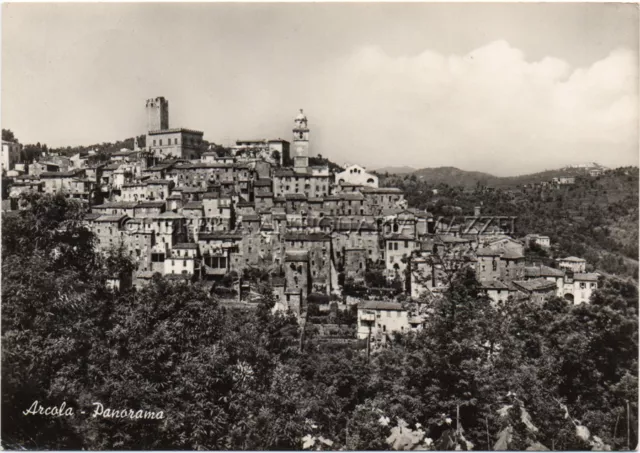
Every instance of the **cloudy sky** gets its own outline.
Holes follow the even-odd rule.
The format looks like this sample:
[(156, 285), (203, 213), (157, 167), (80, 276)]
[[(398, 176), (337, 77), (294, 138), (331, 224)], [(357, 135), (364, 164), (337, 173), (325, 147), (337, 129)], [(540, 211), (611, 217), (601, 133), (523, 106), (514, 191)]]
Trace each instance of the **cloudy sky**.
[(2, 127), (12, 129), (22, 143), (41, 141), (51, 146), (84, 145), (127, 138), (146, 132), (145, 99), (162, 95), (170, 100), (170, 126), (203, 130), (207, 140), (225, 145), (242, 138), (290, 138), (293, 119), (300, 107), (305, 109), (311, 128), (311, 151), (340, 163), (357, 162), (371, 168), (392, 165), (423, 167), (452, 166), (510, 176), (594, 160), (608, 166), (638, 165), (638, 9), (635, 5), (612, 4), (48, 4), (6, 4), (2, 4)]

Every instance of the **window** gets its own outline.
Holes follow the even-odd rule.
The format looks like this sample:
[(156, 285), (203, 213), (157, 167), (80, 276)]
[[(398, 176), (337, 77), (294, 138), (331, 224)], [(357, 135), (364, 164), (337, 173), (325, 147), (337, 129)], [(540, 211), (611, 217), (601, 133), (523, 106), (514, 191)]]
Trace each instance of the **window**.
[(404, 241), (404, 248), (409, 248), (408, 241)]
[(393, 250), (393, 243), (391, 242), (389, 242), (389, 250)]
[(152, 253), (151, 257), (151, 261), (154, 262), (164, 262), (165, 260), (165, 255), (162, 253)]
[(493, 260), (492, 263), (492, 267), (493, 271), (496, 271), (497, 269), (497, 261)]
[(398, 242), (394, 243), (394, 250), (398, 250), (398, 243), (396, 243)]
[(162, 139), (159, 139), (159, 146), (162, 146)]
[(584, 289), (586, 288), (586, 284), (583, 282), (581, 282), (580, 285), (580, 289)]
[(153, 142), (153, 146), (156, 146), (156, 141), (154, 138)]
[(172, 266), (175, 266), (175, 260), (172, 260), (171, 263)]

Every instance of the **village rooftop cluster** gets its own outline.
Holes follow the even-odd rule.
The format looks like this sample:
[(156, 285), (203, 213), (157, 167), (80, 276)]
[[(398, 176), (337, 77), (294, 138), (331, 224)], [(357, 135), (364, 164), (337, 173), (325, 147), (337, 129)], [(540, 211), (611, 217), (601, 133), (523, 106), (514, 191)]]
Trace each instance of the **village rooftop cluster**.
[[(243, 277), (250, 269), (266, 269), (277, 300), (275, 310), (288, 310), (305, 320), (311, 304), (319, 305), (324, 312), (333, 301), (339, 309), (357, 304), (357, 337), (384, 339), (393, 332), (422, 328), (425, 314), (400, 302), (436, 296), (447, 288), (448, 273), (464, 266), (473, 267), (484, 292), (496, 303), (510, 299), (541, 300), (553, 294), (577, 304), (587, 302), (598, 285), (598, 274), (586, 272), (586, 261), (578, 257), (557, 259), (557, 269), (525, 262), (524, 250), (531, 242), (548, 249), (551, 245), (548, 236), (531, 232), (523, 241), (511, 238), (512, 227), (497, 222), (486, 228), (462, 223), (454, 227), (429, 213), (411, 208), (398, 188), (379, 187), (379, 177), (359, 165), (350, 165), (339, 171), (311, 155), (310, 124), (303, 110), (294, 118), (291, 141), (280, 139), (238, 140), (233, 148), (205, 147), (202, 131), (169, 127), (169, 103), (162, 96), (145, 102), (148, 122), (145, 144), (113, 153), (106, 163), (92, 164), (91, 152), (70, 157), (48, 154), (28, 166), (18, 164), (19, 144), (3, 142), (3, 168), (12, 179), (9, 210), (25, 209), (20, 203), (21, 192), (64, 193), (87, 204), (89, 211), (84, 220), (96, 237), (99, 251), (105, 252), (122, 247), (138, 267), (131, 275), (115, 274), (111, 283), (115, 289), (146, 285), (155, 273), (188, 284), (201, 280), (216, 290), (227, 289), (229, 296), (220, 298), (238, 306), (250, 306), (256, 293)], [(554, 184), (572, 184), (571, 178), (559, 178)], [(473, 217), (482, 217), (477, 207)]]

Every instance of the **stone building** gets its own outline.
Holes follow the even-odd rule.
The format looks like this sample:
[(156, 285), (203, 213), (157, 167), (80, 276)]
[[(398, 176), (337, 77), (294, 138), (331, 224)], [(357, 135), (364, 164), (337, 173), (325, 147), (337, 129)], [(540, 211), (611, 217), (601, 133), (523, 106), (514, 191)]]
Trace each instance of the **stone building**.
[(359, 165), (351, 165), (346, 167), (344, 171), (335, 174), (335, 182), (337, 186), (347, 185), (347, 184), (351, 185), (366, 186), (376, 188), (378, 187), (378, 177), (370, 173), (366, 172), (365, 168)]
[(367, 250), (363, 249), (344, 249), (344, 274), (346, 279), (352, 279), (356, 282), (364, 283), (365, 275), (367, 267), (367, 258), (368, 260)]
[(373, 209), (373, 214), (377, 215), (383, 211), (383, 210), (395, 208), (406, 208), (406, 202), (404, 198), (404, 195), (400, 189), (384, 187), (383, 188), (363, 187), (362, 192), (368, 205)]
[(417, 242), (414, 237), (397, 234), (393, 234), (384, 238), (384, 251), (386, 272), (389, 279), (400, 277), (403, 281), (405, 278), (405, 271), (410, 258), (414, 250), (417, 250), (418, 246)]
[(574, 272), (586, 272), (586, 260), (576, 257), (571, 256), (566, 258), (560, 258), (556, 259), (559, 268), (565, 269)]
[(537, 278), (539, 279), (525, 280), (518, 280), (512, 282), (515, 288), (526, 294), (529, 299), (535, 302), (541, 303), (549, 297), (555, 295), (556, 291), (556, 285), (555, 283), (544, 278)]
[(479, 248), (476, 252), (476, 275), (478, 280), (482, 281), (499, 280), (505, 272), (501, 268), (501, 262), (500, 258), (502, 254), (502, 251), (485, 248)]
[(560, 297), (564, 297), (564, 285), (565, 273), (563, 270), (557, 269), (542, 265), (530, 266), (525, 267), (525, 279), (531, 279), (544, 278), (555, 283), (556, 285), (556, 296)]
[(409, 320), (409, 313), (401, 304), (393, 302), (381, 301), (366, 301), (358, 304), (357, 335), (359, 339), (368, 339), (370, 334), (374, 338), (380, 336), (385, 337), (395, 332), (406, 332), (412, 329)]
[(314, 292), (329, 294), (331, 290), (330, 278), (331, 272), (331, 236), (324, 234), (313, 233), (309, 234), (287, 233), (282, 238), (283, 245), (287, 251), (306, 250), (307, 261), (309, 273), (313, 286), (311, 287)]
[(147, 100), (146, 107), (148, 122), (146, 141), (146, 147), (149, 153), (157, 159), (177, 158), (190, 159), (197, 159), (202, 149), (203, 143), (203, 132), (184, 128), (169, 128), (169, 105), (167, 100), (163, 97)]
[(309, 252), (306, 250), (288, 250), (285, 255), (284, 263), (285, 283), (285, 293), (286, 303), (293, 312), (299, 315), (303, 310), (308, 296), (310, 292), (311, 280), (309, 269)]
[(0, 162), (0, 166), (3, 171), (8, 171), (14, 169), (16, 163), (20, 162), (21, 158), (22, 145), (14, 142), (2, 140), (2, 152)]

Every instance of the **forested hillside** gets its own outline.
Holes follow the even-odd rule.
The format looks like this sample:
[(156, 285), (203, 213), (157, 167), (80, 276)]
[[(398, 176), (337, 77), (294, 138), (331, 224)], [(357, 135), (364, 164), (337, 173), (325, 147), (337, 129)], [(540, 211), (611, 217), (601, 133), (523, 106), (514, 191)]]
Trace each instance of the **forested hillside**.
[(434, 184), (444, 184), (452, 186), (460, 186), (466, 189), (473, 189), (479, 185), (492, 188), (511, 188), (527, 184), (534, 184), (551, 181), (554, 177), (575, 176), (584, 176), (588, 174), (584, 169), (576, 168), (567, 168), (547, 170), (541, 172), (516, 176), (500, 177), (483, 172), (463, 170), (455, 167), (447, 167), (425, 168), (417, 170), (407, 167), (389, 167), (379, 169), (373, 172), (384, 177), (404, 176), (413, 177)]
[(607, 171), (604, 175), (595, 177), (577, 176), (575, 185), (562, 186), (491, 188), (478, 184), (472, 189), (435, 183), (412, 175), (382, 177), (381, 185), (399, 187), (404, 191), (410, 206), (427, 209), (436, 216), (472, 215), (474, 206), (482, 206), (482, 215), (517, 216), (516, 227), (516, 236), (536, 233), (548, 235), (555, 245), (554, 252), (557, 256), (577, 255), (584, 258), (597, 269), (604, 272), (638, 279), (638, 194), (639, 172), (637, 167), (628, 167)]
[[(172, 283), (157, 275), (146, 289), (114, 292), (106, 287), (106, 278), (131, 263), (115, 249), (107, 259), (95, 254), (92, 234), (82, 226), (83, 206), (60, 195), (27, 195), (31, 208), (2, 218), (2, 447), (11, 449), (138, 450), (231, 449), (235, 450), (292, 449), (500, 450), (551, 449), (555, 450), (630, 449), (637, 445), (638, 402), (638, 294), (636, 286), (616, 279), (603, 279), (590, 304), (574, 306), (555, 298), (541, 305), (512, 301), (494, 306), (482, 295), (472, 269), (456, 274), (447, 293), (426, 306), (429, 316), (423, 331), (397, 335), (385, 349), (374, 350), (369, 361), (365, 350), (324, 350), (310, 338), (302, 339), (295, 317), (270, 312), (274, 302), (271, 289), (264, 286), (255, 311), (239, 312), (227, 309), (200, 286)], [(92, 417), (96, 401), (108, 409), (163, 412), (160, 419)], [(28, 413), (35, 401), (45, 407), (66, 405), (74, 411), (73, 417)]]

